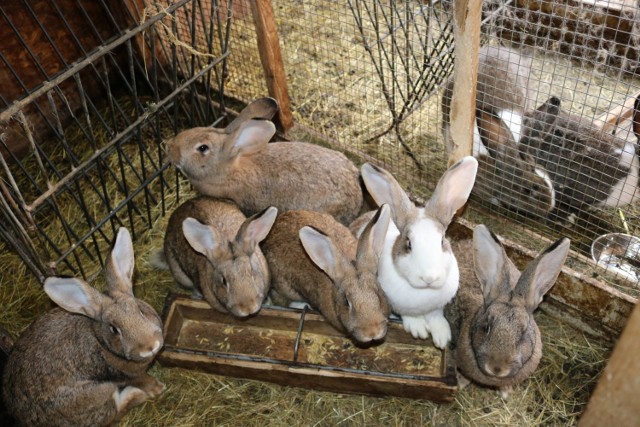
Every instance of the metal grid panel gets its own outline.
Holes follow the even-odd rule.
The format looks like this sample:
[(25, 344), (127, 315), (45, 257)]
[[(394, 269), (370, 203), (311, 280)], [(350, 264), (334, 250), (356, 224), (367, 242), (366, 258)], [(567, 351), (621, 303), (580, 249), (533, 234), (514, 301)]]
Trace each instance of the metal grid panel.
[[(180, 181), (168, 166), (163, 150), (163, 140), (186, 127), (215, 124), (224, 117), (223, 77), (228, 48), (229, 13), (215, 2), (184, 0), (149, 6), (132, 2), (123, 3), (122, 9), (114, 10), (101, 1), (102, 8), (119, 16), (115, 31), (91, 50), (69, 53), (75, 57), (56, 72), (34, 85), (23, 76), (19, 56), (3, 51), (3, 65), (14, 70), (13, 78), (21, 82), (24, 96), (6, 107), (0, 116), (3, 127), (2, 147), (3, 151), (0, 208), (2, 215), (0, 230), (3, 239), (20, 254), (33, 272), (41, 279), (50, 274), (93, 275), (103, 264), (102, 254), (111, 243), (119, 226), (127, 226), (134, 236), (151, 227), (159, 214), (164, 214), (166, 197), (179, 191)], [(54, 26), (79, 39), (83, 38), (60, 12), (47, 17), (34, 11), (32, 22), (15, 27), (15, 33), (39, 31), (48, 34)], [(103, 16), (86, 9), (81, 31), (99, 30)], [(5, 20), (15, 19), (29, 3), (1, 7)], [(51, 37), (43, 52), (69, 52), (59, 38)], [(20, 36), (21, 51), (29, 51), (34, 43)], [(21, 139), (27, 142), (17, 150), (12, 142)], [(48, 61), (46, 56), (33, 55), (33, 60)]]
[[(574, 131), (580, 141), (595, 140), (602, 150), (609, 144), (623, 144), (604, 161), (610, 170), (605, 171), (602, 163), (589, 164), (588, 155), (580, 155), (580, 142), (567, 157), (575, 157), (571, 166), (564, 168), (547, 150), (549, 141), (536, 144), (529, 133), (520, 145), (503, 154), (502, 167), (484, 173), (473, 199), (480, 211), (468, 214), (474, 221), (489, 223), (497, 232), (536, 250), (563, 234), (572, 238), (575, 252), (570, 264), (598, 275), (602, 272), (589, 263), (592, 240), (603, 234), (635, 229), (638, 216), (631, 203), (617, 207), (591, 207), (598, 202), (590, 195), (602, 196), (607, 175), (619, 178), (626, 171), (620, 154), (633, 163), (636, 138), (630, 130), (630, 99), (638, 91), (637, 66), (640, 59), (637, 7), (628, 1), (589, 2), (577, 0), (554, 2), (498, 0), (483, 2), (481, 44), (506, 52), (512, 48), (530, 64), (520, 64), (520, 73), (525, 75), (526, 103), (520, 112), (528, 117), (522, 132), (537, 120), (533, 111), (554, 95), (560, 100), (562, 110), (573, 114), (566, 123), (581, 123)], [(274, 2), (294, 116), (297, 124), (312, 129), (312, 133), (293, 131), (292, 138), (311, 139), (320, 133), (322, 142), (353, 153), (391, 169), (414, 195), (427, 196), (447, 165), (441, 101), (451, 94), (444, 89), (452, 67), (452, 2), (347, 0), (339, 2), (297, 1)], [(254, 59), (243, 62), (241, 88), (230, 83), (230, 93), (240, 93), (243, 100), (263, 95), (263, 78), (253, 40), (231, 38), (240, 51)], [(546, 185), (554, 195), (554, 209), (540, 209), (544, 196), (534, 203), (514, 203), (513, 198), (525, 199)], [(623, 192), (631, 197), (638, 180), (632, 177)], [(247, 13), (239, 18), (249, 29), (251, 18)], [(487, 160), (495, 163), (495, 151), (492, 146)], [(629, 291), (628, 282), (616, 281), (624, 291)], [(569, 184), (592, 188), (565, 190)], [(492, 84), (503, 90), (503, 80)], [(530, 157), (528, 166), (522, 166), (522, 159)], [(576, 136), (564, 135), (565, 142)], [(617, 139), (605, 135), (615, 133)]]

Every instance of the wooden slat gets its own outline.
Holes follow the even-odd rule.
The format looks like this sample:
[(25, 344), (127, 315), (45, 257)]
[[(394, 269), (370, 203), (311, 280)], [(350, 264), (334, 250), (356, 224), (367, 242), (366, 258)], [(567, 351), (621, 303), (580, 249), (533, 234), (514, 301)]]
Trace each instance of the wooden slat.
[(269, 95), (278, 101), (280, 108), (277, 118), (276, 124), (281, 132), (285, 133), (292, 127), (293, 122), (284, 67), (271, 0), (256, 0), (251, 2), (256, 29), (258, 48), (263, 68)]
[(634, 426), (640, 424), (640, 405), (637, 400), (640, 393), (640, 308), (637, 304), (616, 346), (607, 366), (604, 370), (593, 394), (579, 423), (579, 427), (622, 426)]
[(471, 154), (473, 145), (473, 130), (475, 118), (475, 108), (478, 55), (480, 40), (481, 1), (457, 0), (454, 3), (454, 25), (455, 47), (454, 78), (454, 86), (451, 103), (451, 122), (450, 133), (453, 145), (453, 149), (449, 156), (448, 163), (452, 165), (463, 157)]

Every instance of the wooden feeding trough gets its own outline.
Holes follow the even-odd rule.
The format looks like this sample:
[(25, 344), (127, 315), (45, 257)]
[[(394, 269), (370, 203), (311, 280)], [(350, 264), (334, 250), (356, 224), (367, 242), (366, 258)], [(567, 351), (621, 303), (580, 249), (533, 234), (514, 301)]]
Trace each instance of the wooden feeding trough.
[(381, 344), (365, 348), (358, 347), (349, 339), (329, 325), (320, 314), (309, 311), (265, 306), (256, 317), (241, 319), (215, 311), (204, 301), (178, 296), (170, 296), (165, 307), (164, 319), (165, 347), (157, 358), (162, 365), (201, 370), (215, 374), (273, 382), (283, 385), (303, 387), (327, 391), (376, 395), (390, 395), (445, 402), (451, 401), (456, 389), (456, 376), (449, 352), (437, 349), (430, 342), (413, 338), (404, 331), (400, 322), (391, 320), (385, 341)]

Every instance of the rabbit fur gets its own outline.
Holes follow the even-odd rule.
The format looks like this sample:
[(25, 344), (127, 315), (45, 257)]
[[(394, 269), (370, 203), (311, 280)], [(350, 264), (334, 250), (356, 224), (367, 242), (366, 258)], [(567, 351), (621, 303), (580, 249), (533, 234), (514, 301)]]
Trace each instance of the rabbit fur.
[(324, 212), (332, 215), (345, 225), (357, 216), (363, 203), (362, 191), (356, 166), (340, 152), (304, 142), (284, 142), (268, 143), (275, 133), (275, 125), (269, 120), (279, 108), (277, 102), (271, 98), (261, 98), (248, 105), (234, 121), (225, 129), (203, 127), (190, 129), (182, 132), (167, 142), (169, 160), (186, 175), (195, 189), (201, 194), (233, 200), (247, 216), (274, 205), (281, 213), (288, 210), (307, 210)]
[(463, 376), (480, 384), (498, 388), (503, 396), (507, 396), (512, 386), (521, 383), (536, 370), (542, 355), (542, 344), (540, 331), (533, 316), (544, 295), (553, 287), (569, 251), (570, 240), (562, 237), (532, 260), (521, 273), (507, 256), (499, 239), (485, 225), (478, 225), (474, 230), (473, 239), (454, 242), (453, 249), (459, 261), (460, 269), (460, 288), (451, 311), (447, 306), (447, 314), (454, 313), (450, 317), (454, 326), (455, 358), (458, 369)]
[(201, 293), (212, 307), (221, 312), (228, 312), (237, 317), (244, 317), (257, 313), (267, 295), (270, 284), (270, 276), (268, 267), (259, 245), (269, 232), (277, 216), (277, 209), (272, 206), (248, 219), (233, 202), (204, 196), (198, 196), (187, 201), (174, 210), (169, 220), (164, 241), (164, 255), (167, 264), (177, 282), (181, 285), (194, 291), (194, 295)]
[(103, 294), (80, 279), (51, 277), (45, 279), (44, 290), (59, 306), (40, 317), (25, 330), (16, 342), (10, 354), (4, 371), (3, 386), (4, 401), (10, 414), (21, 424), (32, 426), (94, 426), (115, 423), (131, 408), (162, 393), (164, 385), (145, 372), (163, 344), (161, 319), (150, 305), (134, 297), (132, 290), (132, 277), (134, 269), (133, 247), (129, 233), (125, 228), (120, 228), (114, 246), (106, 263), (107, 292)]
[[(479, 54), (476, 101), (476, 119), (474, 123), (473, 146), (473, 156), (479, 160), (478, 176), (473, 191), (473, 196), (480, 201), (497, 206), (519, 211), (533, 216), (544, 217), (555, 207), (555, 194), (552, 181), (545, 169), (536, 163), (535, 158), (527, 154), (518, 144), (521, 137), (523, 116), (528, 107), (528, 82), (532, 58), (514, 49), (496, 46), (485, 46), (480, 49)], [(442, 130), (447, 150), (450, 154), (453, 149), (453, 142), (450, 135), (450, 115), (454, 81), (452, 77), (447, 83), (442, 98)]]
[[(457, 293), (459, 276), (457, 263), (445, 233), (457, 210), (465, 204), (473, 187), (478, 165), (476, 158), (467, 156), (449, 168), (440, 179), (432, 196), (422, 207), (414, 205), (400, 185), (390, 173), (369, 163), (362, 166), (361, 172), (366, 188), (378, 205), (389, 204), (392, 220), (388, 228), (378, 268), (378, 278), (394, 313), (401, 316), (405, 330), (417, 338), (428, 339), (429, 333), (436, 347), (445, 348), (452, 337), (450, 327), (443, 314), (444, 307)], [(357, 219), (350, 228), (355, 235), (360, 235), (362, 219)]]
[(572, 214), (582, 211), (605, 206), (615, 207), (633, 203), (640, 198), (638, 189), (639, 167), (640, 163), (636, 151), (640, 130), (638, 128), (640, 121), (639, 105), (635, 107), (633, 124), (635, 137), (628, 140), (606, 133), (588, 121), (564, 111), (559, 98), (552, 96), (538, 108), (527, 112), (524, 116), (521, 144), (535, 160), (547, 170), (555, 187), (557, 206), (551, 214), (551, 219), (572, 220)]
[(360, 344), (382, 339), (386, 335), (389, 311), (388, 303), (379, 285), (376, 275), (378, 261), (390, 219), (389, 206), (382, 206), (366, 226), (360, 238), (356, 239), (349, 230), (328, 214), (308, 211), (290, 211), (279, 215), (270, 234), (263, 243), (262, 247), (272, 273), (272, 287), (271, 295), (273, 302), (280, 305), (287, 305), (294, 301), (305, 301), (320, 312), (334, 328), (347, 334)]

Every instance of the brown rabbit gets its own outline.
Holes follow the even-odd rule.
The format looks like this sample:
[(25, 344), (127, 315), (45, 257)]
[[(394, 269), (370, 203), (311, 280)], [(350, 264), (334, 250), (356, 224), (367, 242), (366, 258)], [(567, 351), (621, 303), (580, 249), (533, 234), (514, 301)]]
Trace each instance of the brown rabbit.
[[(164, 255), (167, 266), (179, 284), (194, 291), (195, 296), (200, 292), (213, 308), (221, 312), (228, 312), (238, 317), (246, 317), (259, 311), (269, 289), (270, 279), (268, 267), (259, 245), (269, 232), (277, 216), (277, 209), (271, 207), (247, 219), (234, 203), (205, 196), (200, 196), (187, 201), (174, 210), (168, 222), (164, 243)], [(156, 258), (155, 266), (164, 267)]]
[(341, 153), (330, 149), (302, 142), (280, 142), (268, 144), (275, 132), (275, 125), (269, 120), (279, 108), (276, 101), (270, 98), (261, 98), (248, 105), (236, 119), (225, 129), (203, 127), (186, 130), (167, 142), (169, 160), (187, 176), (194, 188), (201, 194), (233, 200), (247, 216), (274, 205), (281, 213), (290, 210), (307, 210), (324, 212), (333, 215), (343, 224), (348, 224), (356, 217), (362, 205), (363, 200), (358, 171), (354, 164)]
[(4, 371), (3, 386), (3, 398), (9, 412), (21, 424), (32, 426), (95, 426), (116, 423), (130, 408), (162, 393), (165, 386), (145, 372), (163, 344), (162, 325), (158, 315), (150, 305), (134, 297), (132, 290), (132, 278), (134, 267), (133, 248), (129, 233), (125, 228), (120, 228), (105, 269), (108, 289), (104, 295), (80, 279), (51, 277), (46, 279), (43, 290), (61, 307), (53, 309), (38, 319), (24, 331), (13, 348)]
[(570, 239), (561, 238), (536, 257), (521, 273), (509, 258), (497, 237), (485, 225), (478, 225), (474, 230), (473, 240), (456, 242), (453, 246), (460, 267), (460, 286), (454, 307), (447, 312), (452, 313), (454, 327), (455, 357), (458, 369), (463, 376), (480, 384), (499, 388), (503, 397), (507, 396), (513, 386), (527, 379), (536, 370), (542, 355), (541, 335), (533, 316), (533, 312), (556, 281), (569, 250)]
[(289, 211), (279, 216), (271, 232), (262, 244), (273, 278), (272, 298), (275, 304), (286, 305), (293, 301), (304, 301), (321, 312), (332, 326), (354, 338), (357, 342), (364, 343), (382, 339), (386, 334), (389, 311), (387, 300), (377, 281), (377, 265), (390, 219), (389, 206), (383, 205), (368, 224), (358, 241), (349, 230), (328, 214), (305, 211)]

